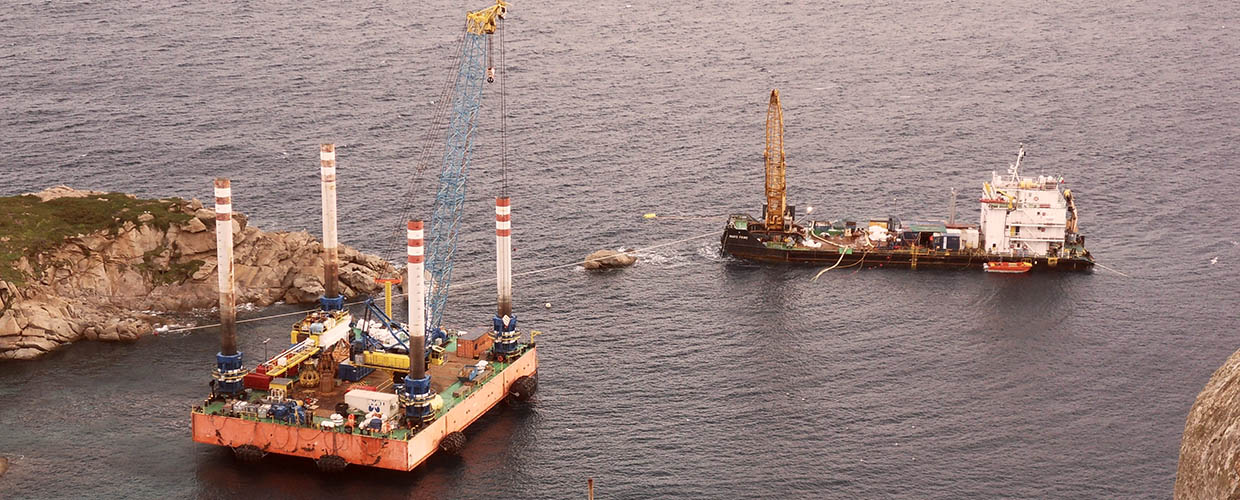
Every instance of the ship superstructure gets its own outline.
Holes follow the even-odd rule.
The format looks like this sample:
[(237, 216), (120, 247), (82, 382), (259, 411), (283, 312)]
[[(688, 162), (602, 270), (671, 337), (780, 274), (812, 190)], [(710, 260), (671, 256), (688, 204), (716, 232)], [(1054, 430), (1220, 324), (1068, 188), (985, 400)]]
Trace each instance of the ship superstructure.
[(1070, 256), (1082, 250), (1083, 243), (1075, 228), (1075, 207), (1070, 208), (1070, 191), (1063, 190), (1064, 181), (1063, 177), (1022, 177), (1019, 171), (1025, 152), (1022, 144), (1015, 160), (1004, 177), (994, 171), (991, 181), (983, 184), (980, 206), (980, 229), (985, 253), (1012, 257), (1035, 256)]

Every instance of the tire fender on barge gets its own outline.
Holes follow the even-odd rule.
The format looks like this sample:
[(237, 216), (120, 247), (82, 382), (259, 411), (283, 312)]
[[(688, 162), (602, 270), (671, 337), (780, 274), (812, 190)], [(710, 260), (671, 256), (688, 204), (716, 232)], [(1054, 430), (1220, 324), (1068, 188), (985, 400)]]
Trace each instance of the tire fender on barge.
[(338, 455), (326, 454), (315, 460), (316, 465), (321, 472), (329, 473), (342, 472), (348, 465), (348, 461)]
[(466, 443), (466, 436), (461, 432), (457, 431), (446, 434), (440, 441), (439, 446), (440, 451), (452, 455), (459, 455)]
[(513, 382), (509, 391), (509, 395), (517, 401), (524, 402), (528, 401), (535, 393), (537, 389), (537, 380), (532, 376), (522, 376)]
[(258, 463), (267, 453), (256, 446), (250, 444), (247, 444), (232, 448), (237, 459), (245, 463)]

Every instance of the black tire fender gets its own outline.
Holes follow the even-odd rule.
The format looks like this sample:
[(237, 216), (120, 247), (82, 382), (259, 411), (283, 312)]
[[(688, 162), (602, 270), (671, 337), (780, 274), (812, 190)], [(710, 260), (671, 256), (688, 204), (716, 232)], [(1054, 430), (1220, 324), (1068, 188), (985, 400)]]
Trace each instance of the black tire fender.
[(440, 450), (445, 453), (455, 455), (459, 454), (464, 447), (466, 442), (466, 438), (464, 434), (458, 431), (459, 432), (452, 432), (446, 435), (440, 440), (439, 447)]
[(509, 390), (509, 394), (518, 401), (524, 402), (529, 400), (537, 391), (537, 380), (529, 376), (522, 376), (513, 382)]

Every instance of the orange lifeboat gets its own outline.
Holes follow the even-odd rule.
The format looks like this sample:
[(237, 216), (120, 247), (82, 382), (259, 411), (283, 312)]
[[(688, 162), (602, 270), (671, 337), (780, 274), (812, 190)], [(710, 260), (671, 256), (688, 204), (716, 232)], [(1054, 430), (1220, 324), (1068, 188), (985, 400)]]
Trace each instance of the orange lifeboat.
[(1002, 273), (1025, 273), (1032, 269), (1033, 264), (1029, 262), (988, 262), (983, 265), (983, 269), (987, 272)]

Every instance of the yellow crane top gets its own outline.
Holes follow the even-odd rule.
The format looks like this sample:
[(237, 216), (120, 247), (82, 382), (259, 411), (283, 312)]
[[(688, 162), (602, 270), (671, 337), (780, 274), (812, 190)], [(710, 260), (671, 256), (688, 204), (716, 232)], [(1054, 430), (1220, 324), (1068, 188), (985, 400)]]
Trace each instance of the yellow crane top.
[(490, 7), (476, 11), (467, 13), (467, 32), (475, 34), (493, 34), (496, 29), (497, 20), (502, 20), (506, 14), (506, 9), (510, 4), (501, 0), (496, 0), (496, 4)]
[(771, 92), (767, 115), (766, 134), (766, 146), (764, 154), (766, 179), (765, 190), (767, 200), (765, 218), (766, 230), (781, 231), (785, 229), (786, 205), (786, 161), (783, 145), (783, 129), (782, 112), (778, 90), (776, 89)]

